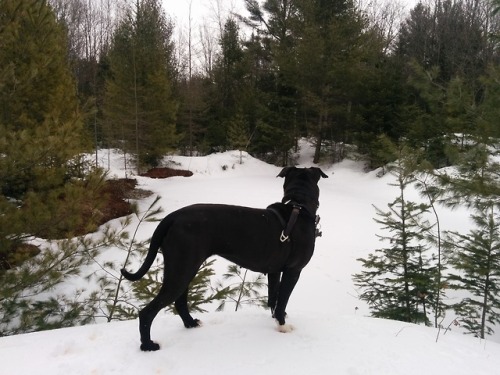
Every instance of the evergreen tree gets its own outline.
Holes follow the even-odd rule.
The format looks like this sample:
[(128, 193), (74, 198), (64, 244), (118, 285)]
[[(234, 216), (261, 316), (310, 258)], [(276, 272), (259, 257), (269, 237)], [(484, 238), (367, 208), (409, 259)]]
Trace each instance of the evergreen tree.
[[(137, 287), (131, 292), (129, 288), (124, 286), (124, 277), (117, 268), (116, 263), (112, 261), (101, 264), (94, 257), (93, 260), (98, 265), (100, 269), (87, 277), (88, 282), (95, 279), (98, 289), (90, 294), (87, 304), (93, 306), (95, 311), (99, 311), (99, 315), (94, 315), (93, 318), (102, 317), (109, 321), (136, 318), (138, 309), (134, 304), (139, 298), (133, 298), (138, 296)], [(132, 205), (132, 214), (139, 220), (131, 238), (125, 229), (131, 224), (132, 215), (121, 219), (121, 228), (117, 229), (107, 225), (103, 234), (103, 238), (101, 242), (103, 246), (112, 246), (119, 250), (124, 251), (126, 255), (124, 263), (120, 269), (126, 267), (128, 262), (147, 253), (148, 246), (150, 239), (139, 242), (136, 238), (139, 228), (144, 222), (151, 222), (160, 221), (155, 217), (163, 210), (157, 205), (161, 198), (157, 196), (147, 209), (143, 213), (139, 213), (137, 205)], [(157, 266), (154, 275), (158, 278), (159, 271)], [(145, 298), (151, 297), (146, 293)]]
[(209, 105), (208, 113), (210, 120), (207, 131), (208, 144), (215, 150), (223, 150), (230, 146), (228, 136), (228, 127), (237, 114), (241, 112), (241, 104), (245, 83), (243, 67), (243, 51), (239, 34), (239, 27), (234, 19), (228, 19), (225, 24), (222, 34), (219, 41), (220, 51), (213, 68), (213, 84), (209, 92), (210, 98), (208, 99)]
[(413, 59), (426, 70), (438, 67), (439, 73), (437, 80), (441, 85), (460, 75), (473, 86), (477, 80), (484, 72), (488, 64), (493, 61), (493, 50), (489, 34), (491, 26), (490, 19), (487, 15), (488, 2), (467, 1), (437, 0), (430, 3), (419, 2), (411, 11), (409, 17), (403, 22), (397, 44), (397, 53), (406, 56), (409, 60)]
[(233, 148), (240, 151), (240, 159), (239, 163), (242, 164), (242, 152), (247, 150), (250, 141), (246, 125), (242, 117), (237, 115), (236, 115), (234, 119), (229, 123), (228, 128), (228, 138), (230, 146)]
[(89, 315), (84, 316), (85, 307), (78, 303), (78, 292), (73, 296), (47, 296), (47, 292), (79, 271), (80, 267), (88, 261), (83, 248), (91, 252), (91, 246), (79, 240), (63, 240), (49, 244), (42, 250), (27, 242), (35, 236), (47, 239), (54, 238), (62, 239), (94, 228), (93, 218), (99, 203), (99, 187), (102, 179), (99, 173), (90, 172), (80, 154), (85, 149), (86, 143), (75, 91), (75, 85), (68, 66), (65, 33), (45, 0), (5, 0), (0, 3), (0, 109), (0, 252), (0, 335), (66, 326), (86, 321)]
[(332, 2), (324, 1), (300, 1), (300, 10), (304, 20), (301, 25), (300, 36), (297, 46), (297, 84), (308, 119), (309, 128), (316, 139), (314, 162), (319, 162), (321, 157), (321, 147), (324, 139), (341, 143), (352, 142), (350, 136), (362, 119), (362, 110), (364, 99), (362, 91), (366, 90), (367, 83), (373, 76), (374, 69), (379, 60), (383, 42), (375, 34), (369, 31), (367, 20), (353, 2), (349, 0)]
[(178, 138), (175, 131), (175, 122), (178, 104), (173, 96), (173, 85), (174, 71), (172, 63), (173, 56), (172, 35), (172, 25), (167, 21), (157, 0), (142, 0), (137, 2), (135, 12), (129, 9), (115, 32), (109, 55), (110, 65), (110, 75), (106, 82), (105, 113), (109, 138), (121, 141), (117, 145), (127, 153), (135, 155), (138, 171), (142, 165), (156, 166), (166, 152), (170, 150), (176, 145)]
[(500, 323), (500, 212), (498, 204), (489, 202), (485, 205), (477, 202), (475, 212), (472, 216), (475, 228), (467, 234), (455, 232), (450, 233), (449, 244), (451, 251), (449, 263), (453, 266), (453, 271), (449, 276), (450, 288), (470, 292), (469, 296), (464, 298), (453, 306), (456, 312), (461, 318), (463, 325), (468, 332), (483, 339), (494, 332), (493, 327)]
[(84, 220), (82, 214), (83, 209), (89, 211), (87, 203), (98, 201), (95, 197), (100, 179), (89, 175), (84, 161), (79, 156), (87, 144), (75, 92), (75, 87), (67, 61), (64, 29), (57, 23), (55, 17), (46, 1), (17, 1), (5, 0), (0, 5), (0, 106), (2, 110), (0, 114), (0, 203), (2, 214), (0, 218), (0, 253), (4, 256), (27, 236), (34, 235), (46, 238), (61, 237), (91, 223), (88, 219)]
[(489, 64), (496, 64), (498, 57), (491, 39), (490, 34), (495, 26), (488, 14), (489, 2), (437, 0), (433, 4), (418, 3), (402, 25), (395, 54), (409, 65), (406, 74), (409, 86), (407, 106), (402, 121), (408, 131), (405, 135), (415, 147), (421, 147), (426, 150), (427, 158), (436, 167), (448, 166), (452, 161), (448, 152), (450, 141), (456, 133), (467, 134), (475, 132), (481, 117), (478, 108), (483, 100), (484, 84), (482, 77), (487, 73)]
[(385, 212), (376, 208), (379, 218), (374, 220), (383, 226), (383, 230), (387, 233), (379, 236), (380, 240), (389, 243), (388, 247), (377, 249), (365, 259), (359, 259), (365, 269), (360, 273), (353, 276), (355, 285), (363, 289), (359, 299), (366, 301), (370, 307), (373, 316), (410, 322), (429, 324), (428, 309), (432, 307), (436, 296), (436, 267), (425, 243), (425, 235), (431, 227), (422, 217), (429, 207), (424, 204), (418, 204), (407, 200), (405, 196), (405, 189), (416, 180), (413, 174), (416, 164), (415, 156), (409, 153), (408, 149), (401, 147), (398, 152), (399, 158), (391, 168), (391, 172), (396, 175), (399, 195), (389, 206), (389, 211)]
[(432, 172), (432, 166), (427, 162), (422, 162), (416, 172), (416, 181), (414, 185), (422, 197), (427, 200), (429, 208), (435, 220), (426, 237), (428, 244), (437, 251), (433, 258), (436, 262), (435, 287), (435, 291), (433, 300), (434, 320), (434, 327), (441, 328), (442, 319), (444, 318), (447, 307), (443, 301), (445, 290), (448, 286), (444, 276), (444, 272), (447, 266), (444, 255), (444, 242), (440, 216), (438, 208), (438, 202), (446, 191), (437, 184)]
[(406, 130), (403, 135), (408, 138), (409, 143), (415, 148), (424, 150), (426, 158), (429, 161), (436, 167), (442, 167), (450, 164), (446, 152), (447, 143), (447, 135), (452, 135), (452, 130), (449, 126), (451, 122), (447, 122), (446, 110), (447, 94), (446, 86), (437, 82), (439, 71), (437, 67), (426, 70), (414, 61), (412, 61), (408, 64), (410, 73), (408, 75), (409, 94), (412, 95), (412, 99), (406, 107), (406, 113), (402, 122), (406, 125)]
[(484, 127), (480, 134), (466, 136), (466, 149), (457, 154), (457, 168), (451, 173), (446, 170), (436, 173), (442, 186), (447, 190), (441, 201), (451, 207), (464, 206), (471, 209), (474, 226), (468, 234), (450, 232), (448, 242), (450, 262), (454, 269), (450, 271), (449, 280), (450, 287), (465, 292), (467, 296), (453, 307), (464, 323), (465, 328), (471, 333), (482, 338), (493, 332), (492, 326), (500, 322), (500, 221), (499, 205), (500, 187), (499, 183), (500, 171), (500, 164), (497, 160), (498, 154), (494, 143), (496, 141), (487, 130), (492, 128)]
[(254, 28), (257, 34), (252, 36), (250, 53), (259, 53), (261, 72), (258, 77), (257, 88), (259, 95), (259, 117), (251, 125), (256, 127), (251, 151), (278, 152), (282, 154), (281, 161), (287, 162), (289, 153), (299, 136), (311, 136), (316, 142), (316, 152), (313, 161), (318, 162), (322, 156), (322, 146), (331, 145), (333, 160), (340, 160), (344, 154), (343, 144), (357, 142), (362, 148), (361, 152), (369, 152), (369, 146), (374, 136), (385, 132), (397, 138), (398, 108), (402, 100), (400, 85), (396, 84), (399, 78), (393, 65), (384, 63), (389, 59), (383, 53), (386, 42), (378, 31), (371, 28), (363, 14), (352, 1), (327, 2), (323, 1), (282, 0), (272, 0), (261, 2), (249, 0), (245, 2), (251, 17), (245, 21)]
[(259, 110), (251, 116), (251, 129), (253, 136), (250, 150), (261, 157), (271, 157), (270, 161), (283, 165), (288, 164), (289, 152), (300, 135), (306, 135), (307, 131), (303, 121), (299, 121), (300, 111), (300, 96), (297, 87), (296, 47), (299, 36), (300, 14), (297, 0), (267, 0), (260, 5), (255, 1), (245, 1), (250, 17), (246, 21), (254, 30), (251, 40), (247, 42), (246, 54), (248, 61), (248, 65), (254, 75), (254, 106)]
[[(234, 264), (228, 266), (227, 271), (223, 276), (223, 280), (229, 280), (236, 279), (236, 281), (222, 289), (222, 285), (217, 289), (226, 292), (225, 300), (218, 306), (217, 311), (222, 311), (228, 302), (235, 302), (235, 311), (236, 311), (245, 304), (248, 305), (258, 305), (267, 308), (267, 301), (265, 297), (261, 295), (261, 290), (266, 288), (265, 275), (260, 273), (256, 274), (249, 273), (249, 270), (240, 267)], [(250, 276), (254, 276), (251, 279)]]
[(210, 92), (211, 80), (210, 78), (201, 74), (192, 74), (191, 77), (182, 78), (179, 84), (179, 90), (180, 103), (177, 124), (177, 130), (182, 137), (179, 143), (180, 152), (191, 157), (197, 154), (203, 154), (207, 152), (209, 147), (207, 143), (206, 134), (208, 120), (207, 112), (209, 95), (206, 92)]
[(497, 86), (494, 82), (498, 77), (498, 69), (492, 67), (479, 79), (481, 96), (472, 90), (465, 80), (458, 76), (444, 84), (438, 83), (439, 69), (435, 68), (426, 71), (422, 67), (414, 62), (409, 65), (411, 70), (408, 81), (413, 96), (412, 103), (408, 103), (405, 123), (409, 125), (404, 134), (413, 146), (425, 150), (426, 158), (436, 167), (447, 166), (458, 161), (460, 153), (464, 153), (470, 146), (478, 141), (482, 143), (491, 143), (490, 137), (494, 137), (500, 134), (500, 128), (495, 120), (499, 113), (498, 106)]
[(353, 143), (358, 147), (358, 151), (366, 157), (369, 168), (373, 169), (383, 166), (391, 160), (380, 160), (380, 149), (379, 138), (382, 134), (395, 142), (405, 136), (405, 128), (402, 122), (408, 90), (405, 80), (403, 65), (400, 59), (392, 55), (384, 56), (380, 50), (375, 48), (377, 45), (376, 40), (368, 45), (373, 46), (373, 50), (364, 58), (366, 69), (355, 75), (353, 83), (353, 95), (351, 101), (351, 108), (347, 115), (348, 124), (345, 128), (345, 138), (347, 142)]

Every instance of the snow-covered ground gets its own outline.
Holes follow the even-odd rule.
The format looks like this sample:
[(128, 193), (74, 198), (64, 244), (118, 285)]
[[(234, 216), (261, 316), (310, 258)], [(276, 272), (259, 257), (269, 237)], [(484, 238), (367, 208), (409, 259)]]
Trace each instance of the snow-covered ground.
[[(406, 323), (368, 318), (368, 309), (358, 298), (351, 276), (360, 270), (359, 257), (364, 257), (381, 245), (375, 235), (381, 230), (373, 220), (375, 214), (372, 204), (384, 209), (397, 195), (397, 189), (388, 185), (392, 178), (388, 175), (378, 179), (375, 172), (365, 173), (360, 163), (345, 161), (339, 164), (320, 166), (331, 177), (320, 181), (320, 210), (323, 236), (317, 239), (315, 254), (309, 265), (305, 268), (288, 306), (288, 322), (296, 328), (289, 334), (279, 333), (269, 312), (255, 307), (245, 307), (234, 313), (229, 304), (225, 311), (194, 314), (204, 322), (202, 328), (186, 330), (177, 316), (160, 314), (152, 326), (152, 338), (162, 346), (160, 351), (145, 354), (139, 350), (138, 321), (107, 323), (0, 338), (0, 371), (1, 375), (30, 374), (239, 374), (406, 374), (482, 374), (489, 375), (500, 374), (500, 343), (499, 335), (483, 341), (464, 335), (456, 329), (442, 335), (436, 343), (437, 330)], [(195, 172), (191, 178), (177, 177), (161, 180), (137, 177), (140, 186), (162, 196), (161, 205), (166, 214), (186, 205), (199, 202), (235, 204), (262, 208), (281, 199), (283, 180), (275, 178), (281, 168), (269, 165), (244, 154), (243, 164), (239, 164), (239, 151), (194, 158), (170, 157), (177, 167)], [(440, 216), (444, 229), (465, 230), (470, 226), (466, 211), (443, 212)], [(123, 177), (124, 173), (120, 159), (112, 155), (109, 174)], [(304, 142), (299, 160), (300, 166), (312, 166), (310, 151)], [(140, 227), (139, 239), (149, 238), (157, 223), (145, 223)], [(144, 210), (152, 203), (155, 196), (139, 201), (139, 207)], [(225, 271), (226, 262), (217, 259), (216, 270)], [(102, 154), (103, 165), (107, 165), (107, 154)], [(445, 319), (444, 325), (451, 323), (452, 317)], [(138, 265), (127, 265), (132, 270)]]

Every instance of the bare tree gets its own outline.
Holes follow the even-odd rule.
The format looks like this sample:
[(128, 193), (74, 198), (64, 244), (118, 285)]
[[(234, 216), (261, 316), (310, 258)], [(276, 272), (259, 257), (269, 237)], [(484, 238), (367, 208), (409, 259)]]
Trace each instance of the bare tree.
[(189, 6), (189, 10), (188, 25), (189, 23), (188, 32), (188, 79), (187, 83), (188, 115), (188, 142), (189, 156), (193, 156), (193, 102), (192, 79), (193, 74), (192, 37), (192, 1), (190, 1)]
[(207, 23), (203, 23), (200, 27), (199, 34), (201, 50), (201, 65), (203, 73), (207, 76), (211, 78), (217, 47), (217, 40), (214, 36), (210, 29), (210, 27)]
[(372, 27), (385, 42), (384, 52), (387, 53), (391, 51), (396, 41), (399, 30), (399, 27), (406, 14), (406, 5), (400, 1), (374, 0), (358, 0), (358, 6), (367, 16)]
[(96, 58), (104, 50), (108, 49), (113, 30), (113, 26), (116, 22), (117, 17), (120, 13), (120, 9), (123, 5), (124, 0), (117, 1), (107, 0), (48, 0), (54, 10), (59, 21), (65, 25), (68, 37), (68, 47), (69, 55), (72, 60), (83, 59), (90, 60)]

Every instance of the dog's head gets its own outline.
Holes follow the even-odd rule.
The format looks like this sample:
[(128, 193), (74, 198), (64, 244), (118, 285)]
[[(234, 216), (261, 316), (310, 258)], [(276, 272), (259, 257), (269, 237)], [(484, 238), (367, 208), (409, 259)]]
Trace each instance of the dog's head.
[(321, 177), (328, 178), (328, 176), (319, 168), (315, 167), (307, 168), (285, 167), (278, 175), (277, 177), (284, 177), (285, 179), (283, 187), (284, 191), (284, 196), (281, 202), (286, 202), (291, 201), (304, 206), (310, 214), (314, 215), (319, 205), (319, 191), (318, 182)]

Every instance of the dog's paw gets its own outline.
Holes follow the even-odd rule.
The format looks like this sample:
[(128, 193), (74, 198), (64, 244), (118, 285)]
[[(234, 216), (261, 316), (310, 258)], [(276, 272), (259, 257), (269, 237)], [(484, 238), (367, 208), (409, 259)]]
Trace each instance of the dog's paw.
[(278, 324), (277, 330), (281, 333), (288, 333), (292, 332), (295, 328), (293, 325), (289, 324)]
[(141, 344), (140, 349), (143, 351), (156, 351), (160, 349), (160, 345), (152, 341), (149, 341), (149, 342)]
[(284, 325), (288, 316), (286, 312), (281, 313), (275, 312), (272, 317), (274, 318), (279, 325)]
[(190, 322), (188, 322), (183, 325), (187, 328), (195, 328), (200, 327), (202, 326), (202, 322), (198, 319), (194, 319)]
[[(276, 319), (277, 320), (278, 320), (277, 316), (274, 311), (274, 308), (272, 311), (272, 318)], [(283, 320), (284, 319), (288, 317), (288, 314), (285, 312), (283, 316)]]

